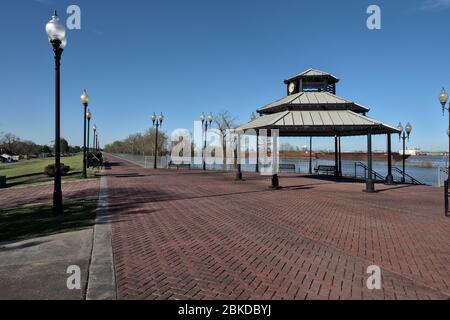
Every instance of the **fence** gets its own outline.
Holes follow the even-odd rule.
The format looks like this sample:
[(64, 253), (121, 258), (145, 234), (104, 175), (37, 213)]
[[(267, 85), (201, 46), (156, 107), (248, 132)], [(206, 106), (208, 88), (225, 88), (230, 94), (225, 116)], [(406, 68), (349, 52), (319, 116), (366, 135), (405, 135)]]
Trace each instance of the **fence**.
[(448, 179), (448, 168), (443, 167), (439, 167), (438, 170), (437, 175), (438, 173), (438, 187), (442, 187), (444, 186), (444, 182)]

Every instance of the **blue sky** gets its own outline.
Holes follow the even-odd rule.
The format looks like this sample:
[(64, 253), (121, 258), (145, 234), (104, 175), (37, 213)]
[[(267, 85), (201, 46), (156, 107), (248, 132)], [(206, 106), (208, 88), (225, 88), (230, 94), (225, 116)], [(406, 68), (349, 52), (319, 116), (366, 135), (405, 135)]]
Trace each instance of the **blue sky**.
[[(153, 111), (163, 111), (167, 119), (163, 128), (169, 132), (177, 128), (191, 128), (201, 112), (228, 110), (243, 122), (248, 120), (252, 111), (285, 95), (283, 79), (311, 67), (331, 72), (341, 79), (337, 89), (338, 95), (371, 107), (370, 116), (396, 126), (399, 121), (410, 122), (414, 128), (410, 146), (425, 149), (445, 149), (447, 145), (445, 132), (448, 125), (448, 115), (443, 118), (436, 98), (442, 85), (450, 88), (449, 37), (450, 0), (369, 1), (359, 0), (336, 1), (262, 0), (200, 0), (156, 1), (134, 0), (120, 1), (8, 0), (0, 3), (0, 25), (2, 45), (0, 52), (1, 70), (0, 131), (12, 133), (39, 143), (49, 143), (53, 138), (54, 111), (53, 102), (53, 59), (44, 28), (54, 9), (58, 9), (62, 15), (70, 4), (80, 5), (82, 12), (82, 29), (68, 31), (68, 46), (63, 56), (62, 75), (62, 134), (73, 144), (82, 144), (82, 108), (78, 98), (85, 87), (90, 94), (92, 111), (103, 142), (110, 142), (147, 129), (151, 124), (149, 117)], [(380, 5), (382, 12), (382, 29), (373, 31), (366, 29), (366, 9), (371, 4)], [(343, 150), (365, 149), (365, 138), (344, 138)], [(320, 139), (316, 147), (333, 148), (331, 139)], [(385, 149), (385, 137), (375, 138), (375, 149)], [(289, 139), (289, 142), (304, 145), (307, 139)], [(393, 139), (395, 148), (399, 147), (398, 139)]]

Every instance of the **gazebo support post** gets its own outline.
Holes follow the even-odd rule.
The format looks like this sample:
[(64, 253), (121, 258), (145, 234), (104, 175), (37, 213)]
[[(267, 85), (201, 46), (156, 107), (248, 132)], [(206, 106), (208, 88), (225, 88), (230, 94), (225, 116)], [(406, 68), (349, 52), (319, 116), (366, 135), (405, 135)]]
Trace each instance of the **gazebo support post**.
[(309, 156), (309, 174), (312, 175), (312, 135), (310, 138)]
[(336, 178), (339, 177), (339, 168), (338, 151), (338, 137), (339, 136), (335, 135), (335, 168), (334, 175)]
[(342, 177), (342, 161), (341, 144), (341, 138), (339, 135), (338, 142), (339, 149), (338, 147), (339, 157), (339, 177)]
[(368, 171), (366, 183), (366, 188), (364, 191), (368, 193), (373, 193), (375, 190), (373, 177), (372, 168), (372, 135), (370, 131), (369, 131), (367, 135), (367, 147), (368, 165), (367, 163)]
[(235, 179), (239, 181), (243, 180), (242, 179), (241, 160), (241, 134), (242, 133), (238, 132), (236, 150), (237, 168), (236, 177)]
[(259, 171), (259, 129), (257, 129), (256, 132), (256, 165), (255, 172), (258, 173)]
[[(271, 188), (274, 189), (278, 189), (279, 187), (279, 180), (277, 172), (278, 168), (278, 163), (276, 163), (276, 167), (275, 168), (273, 161), (272, 164), (272, 169), (275, 170), (272, 176), (271, 183)], [(274, 138), (271, 144), (271, 150), (272, 162), (274, 158), (274, 153), (277, 152), (278, 147), (276, 138), (275, 140)], [(268, 136), (272, 139), (272, 135), (270, 131), (269, 132)]]
[(388, 151), (387, 155), (388, 159), (387, 158), (388, 168), (388, 174), (386, 178), (386, 184), (390, 185), (394, 184), (394, 181), (392, 173), (392, 154), (391, 139), (391, 135), (389, 132), (387, 135), (387, 143)]

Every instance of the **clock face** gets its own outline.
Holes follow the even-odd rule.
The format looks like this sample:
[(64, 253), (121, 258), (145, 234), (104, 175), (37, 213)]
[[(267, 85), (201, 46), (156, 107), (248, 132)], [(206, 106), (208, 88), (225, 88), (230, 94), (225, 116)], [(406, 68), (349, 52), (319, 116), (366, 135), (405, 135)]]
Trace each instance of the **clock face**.
[(292, 94), (294, 92), (295, 88), (295, 83), (293, 82), (292, 81), (289, 85), (288, 89), (290, 94)]

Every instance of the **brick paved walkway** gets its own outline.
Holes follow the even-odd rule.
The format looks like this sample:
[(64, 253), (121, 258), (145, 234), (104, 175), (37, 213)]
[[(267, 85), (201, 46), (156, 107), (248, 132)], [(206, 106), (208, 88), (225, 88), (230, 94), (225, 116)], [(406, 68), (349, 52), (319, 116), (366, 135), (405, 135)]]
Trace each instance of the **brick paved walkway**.
[[(269, 178), (247, 173), (245, 182), (235, 182), (233, 173), (190, 171), (157, 171), (142, 168), (109, 156), (109, 160), (117, 162), (108, 173), (108, 192), (113, 234), (113, 247), (119, 298), (124, 299), (414, 299), (448, 299), (450, 295), (450, 219), (443, 218), (441, 190), (435, 188), (418, 186), (389, 187), (377, 184), (378, 194), (362, 193), (363, 184), (338, 182), (286, 175), (280, 178), (283, 189), (275, 191), (268, 189)], [(367, 267), (374, 264), (380, 265), (383, 275), (382, 290), (372, 292), (366, 288)]]
[[(0, 209), (12, 208), (25, 205), (48, 203), (52, 201), (53, 191), (53, 184), (46, 184), (29, 187), (4, 189), (0, 189)], [(63, 200), (72, 199), (90, 199), (88, 198), (98, 199), (99, 183), (98, 179), (93, 179), (86, 181), (72, 182), (62, 183)]]

